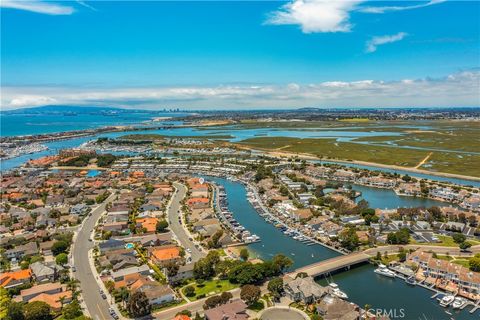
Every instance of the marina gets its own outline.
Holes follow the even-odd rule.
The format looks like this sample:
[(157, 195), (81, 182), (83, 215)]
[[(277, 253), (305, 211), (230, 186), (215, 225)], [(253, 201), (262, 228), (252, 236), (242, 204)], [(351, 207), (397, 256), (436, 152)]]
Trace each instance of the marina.
[[(346, 272), (331, 274), (329, 281), (322, 277), (317, 277), (317, 282), (323, 285), (327, 285), (331, 282), (336, 283), (352, 302), (362, 305), (369, 304), (379, 308), (394, 309), (400, 306), (405, 309), (407, 319), (423, 319), (423, 314), (435, 319), (450, 319), (444, 308), (440, 306), (437, 300), (430, 298), (434, 290), (423, 284), (412, 285), (407, 283), (408, 277), (397, 272), (395, 278), (388, 277), (375, 273), (372, 265), (367, 263), (350, 269)], [(247, 229), (261, 237), (262, 241), (248, 245), (249, 250), (259, 258), (268, 259), (279, 253), (283, 253), (291, 257), (294, 261), (293, 269), (299, 268), (320, 261), (339, 256), (339, 253), (316, 243), (312, 245), (307, 245), (286, 235), (279, 229), (259, 215), (254, 207), (247, 199), (247, 194), (250, 190), (238, 180), (218, 177), (205, 177), (210, 181), (214, 181), (218, 186), (223, 186), (230, 200), (227, 205), (234, 218)], [(466, 303), (462, 308), (458, 309), (449, 308), (454, 318), (460, 320), (472, 318)]]
[(227, 195), (223, 186), (218, 186), (214, 186), (215, 191), (214, 198), (215, 199), (214, 204), (217, 216), (223, 225), (227, 227), (238, 241), (247, 244), (251, 243), (260, 242), (260, 237), (254, 234), (247, 230), (241, 225), (238, 222), (233, 216), (232, 212), (228, 211), (228, 202)]

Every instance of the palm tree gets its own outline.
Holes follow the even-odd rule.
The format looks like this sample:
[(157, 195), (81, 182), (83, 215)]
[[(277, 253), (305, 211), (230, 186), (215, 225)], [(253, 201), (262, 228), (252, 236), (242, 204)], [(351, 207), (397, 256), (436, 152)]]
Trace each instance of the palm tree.
[(125, 287), (121, 287), (120, 289), (120, 293), (119, 294), (124, 308), (126, 307), (126, 303), (130, 295), (130, 294), (129, 290)]

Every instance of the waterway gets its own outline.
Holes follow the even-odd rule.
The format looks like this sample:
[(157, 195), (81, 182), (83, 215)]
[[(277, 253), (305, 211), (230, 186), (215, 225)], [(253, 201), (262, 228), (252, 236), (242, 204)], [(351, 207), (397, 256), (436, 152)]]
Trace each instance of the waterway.
[[(363, 307), (366, 303), (376, 308), (384, 309), (388, 312), (396, 312), (397, 319), (447, 319), (451, 317), (445, 313), (443, 308), (430, 298), (434, 292), (418, 287), (412, 287), (405, 284), (403, 280), (386, 278), (373, 273), (374, 268), (370, 265), (364, 265), (342, 273), (334, 274), (331, 279), (338, 283), (342, 290), (346, 292), (350, 300)], [(260, 236), (261, 242), (248, 245), (249, 250), (255, 255), (263, 259), (271, 259), (275, 254), (282, 253), (294, 260), (293, 269), (333, 257), (338, 256), (338, 253), (319, 245), (308, 246), (285, 235), (279, 230), (261, 218), (247, 199), (245, 187), (240, 183), (220, 178), (206, 177), (206, 180), (213, 181), (218, 184), (224, 186), (227, 196), (229, 209), (237, 221), (253, 234)], [(473, 319), (478, 313), (474, 316), (468, 313), (469, 307), (462, 311), (454, 313), (453, 319)], [(319, 283), (324, 283), (325, 279), (318, 279)], [(363, 195), (369, 200), (367, 195)]]
[(377, 188), (359, 185), (353, 185), (352, 188), (357, 191), (359, 191), (363, 194), (355, 200), (359, 201), (363, 199), (369, 202), (370, 207), (382, 209), (396, 209), (402, 207), (423, 207), (427, 208), (433, 206), (449, 206), (452, 204), (445, 202), (424, 198), (418, 197), (398, 196), (393, 190), (389, 189)]

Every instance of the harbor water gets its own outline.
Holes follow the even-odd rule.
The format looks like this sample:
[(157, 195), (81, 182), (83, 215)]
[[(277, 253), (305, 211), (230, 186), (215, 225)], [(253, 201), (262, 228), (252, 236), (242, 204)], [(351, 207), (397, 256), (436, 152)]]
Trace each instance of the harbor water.
[[(334, 274), (328, 279), (335, 281), (348, 296), (351, 301), (363, 307), (367, 304), (376, 309), (381, 309), (385, 314), (390, 313), (390, 319), (433, 319), (437, 320), (462, 319), (471, 319), (478, 318), (478, 312), (472, 316), (468, 311), (472, 308), (468, 307), (461, 311), (450, 310), (452, 316), (445, 313), (445, 309), (439, 305), (437, 301), (431, 298), (433, 292), (423, 288), (410, 286), (400, 279), (390, 279), (374, 273), (374, 267), (368, 264), (357, 267), (345, 272)], [(308, 246), (285, 235), (278, 229), (263, 219), (255, 210), (248, 200), (245, 187), (240, 183), (221, 178), (211, 177), (206, 177), (206, 179), (224, 187), (227, 194), (228, 207), (236, 220), (250, 232), (257, 235), (261, 238), (261, 242), (249, 244), (248, 248), (254, 255), (266, 260), (270, 259), (276, 254), (282, 253), (294, 260), (293, 269), (334, 257), (340, 254), (320, 245), (314, 245)], [(326, 279), (317, 279), (319, 283), (326, 284)], [(407, 198), (403, 201), (414, 200), (414, 198)], [(393, 196), (398, 197), (393, 192)]]

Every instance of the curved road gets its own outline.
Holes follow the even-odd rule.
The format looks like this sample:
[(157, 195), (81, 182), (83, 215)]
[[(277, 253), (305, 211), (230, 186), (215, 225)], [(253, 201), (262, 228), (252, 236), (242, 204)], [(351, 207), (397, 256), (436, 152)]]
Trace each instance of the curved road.
[(185, 197), (187, 192), (187, 188), (183, 185), (179, 183), (175, 182), (173, 184), (176, 189), (169, 206), (167, 210), (168, 217), (170, 230), (175, 234), (181, 246), (186, 249), (190, 249), (191, 251), (192, 262), (196, 262), (201, 258), (205, 257), (206, 255), (202, 250), (195, 247), (195, 243), (189, 239), (190, 236), (179, 221), (180, 216), (179, 212), (181, 209), (181, 202)]
[(89, 241), (91, 234), (94, 229), (96, 224), (100, 217), (105, 211), (106, 205), (114, 199), (116, 193), (112, 193), (104, 202), (91, 212), (91, 215), (86, 218), (75, 239), (72, 250), (73, 254), (73, 261), (72, 265), (76, 267), (75, 278), (79, 280), (82, 293), (82, 297), (86, 305), (91, 318), (94, 320), (100, 320), (113, 319), (109, 313), (110, 304), (102, 298), (99, 291), (100, 287), (92, 271), (90, 263), (89, 252), (94, 246), (94, 242)]

